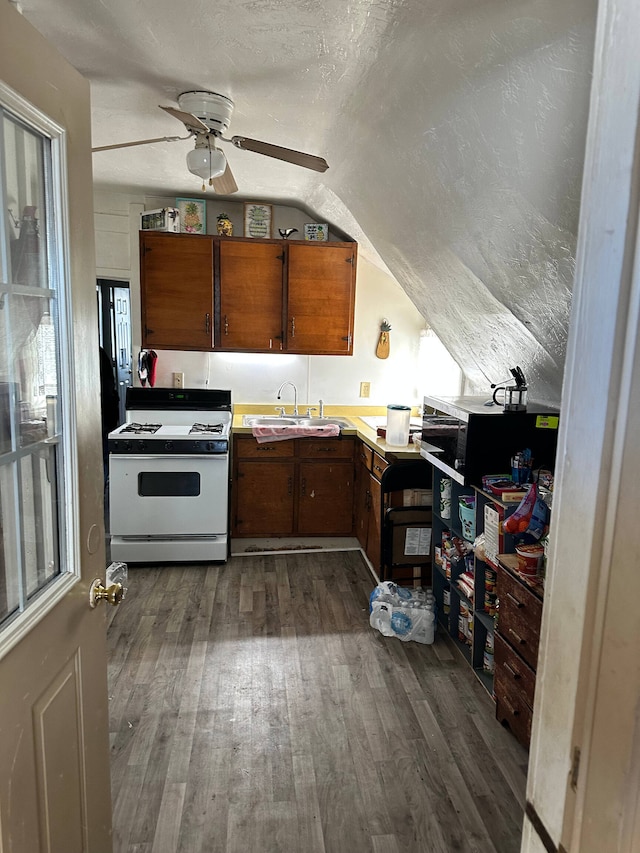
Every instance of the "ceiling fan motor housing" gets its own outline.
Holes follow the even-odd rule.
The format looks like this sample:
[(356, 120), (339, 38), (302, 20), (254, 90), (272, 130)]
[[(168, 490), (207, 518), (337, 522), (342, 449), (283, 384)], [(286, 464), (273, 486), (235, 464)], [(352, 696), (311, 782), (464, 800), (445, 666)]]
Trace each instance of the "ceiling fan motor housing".
[(180, 94), (177, 99), (180, 109), (197, 117), (216, 135), (221, 135), (225, 133), (229, 126), (234, 107), (233, 101), (225, 96), (213, 92), (203, 91), (188, 91)]

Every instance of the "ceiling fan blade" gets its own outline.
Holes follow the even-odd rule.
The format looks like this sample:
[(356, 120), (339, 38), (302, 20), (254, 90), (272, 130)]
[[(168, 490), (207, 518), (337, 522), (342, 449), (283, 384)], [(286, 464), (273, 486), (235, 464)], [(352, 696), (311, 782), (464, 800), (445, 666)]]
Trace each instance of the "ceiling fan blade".
[(325, 172), (329, 167), (325, 159), (321, 157), (278, 146), (265, 142), (241, 136), (233, 136), (230, 141), (237, 147), (243, 150), (248, 150), (288, 162), (293, 164), (320, 172)]
[(151, 144), (159, 142), (170, 142), (184, 140), (191, 138), (190, 136), (183, 137), (177, 136), (163, 136), (165, 137), (154, 138), (115, 144), (91, 148), (93, 153), (101, 151), (111, 150), (142, 145)]
[(238, 187), (228, 162), (228, 160), (225, 171), (221, 176), (212, 179), (212, 184), (216, 193), (222, 195), (228, 195), (238, 191)]
[(168, 106), (159, 105), (161, 109), (165, 110), (169, 114), (180, 121), (186, 126), (188, 130), (199, 133), (201, 132), (210, 133), (210, 129), (198, 118), (190, 113)]

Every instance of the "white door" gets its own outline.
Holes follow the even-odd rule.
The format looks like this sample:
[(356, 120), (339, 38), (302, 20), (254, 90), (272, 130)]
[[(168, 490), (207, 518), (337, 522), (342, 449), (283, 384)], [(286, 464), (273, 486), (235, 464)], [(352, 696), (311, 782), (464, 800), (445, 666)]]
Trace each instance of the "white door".
[(104, 576), (103, 484), (100, 439), (98, 341), (95, 314), (95, 276), (88, 84), (53, 50), (8, 2), (0, 3), (0, 685), (0, 849), (14, 853), (111, 851), (105, 624), (105, 606), (89, 609), (89, 588), (94, 577)]

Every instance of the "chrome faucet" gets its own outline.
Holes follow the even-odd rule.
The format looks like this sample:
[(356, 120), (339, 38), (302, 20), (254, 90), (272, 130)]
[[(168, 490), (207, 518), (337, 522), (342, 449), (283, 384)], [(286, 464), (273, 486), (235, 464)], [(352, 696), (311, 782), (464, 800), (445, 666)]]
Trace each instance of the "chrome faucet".
[(324, 403), (322, 399), (320, 399), (319, 402), (319, 416), (320, 418), (324, 418)]
[(280, 400), (281, 398), (281, 393), (283, 389), (286, 385), (290, 385), (293, 389), (294, 393), (294, 404), (293, 415), (298, 417), (297, 393), (297, 389), (294, 383), (290, 381), (284, 381), (278, 390), (277, 395), (277, 399)]

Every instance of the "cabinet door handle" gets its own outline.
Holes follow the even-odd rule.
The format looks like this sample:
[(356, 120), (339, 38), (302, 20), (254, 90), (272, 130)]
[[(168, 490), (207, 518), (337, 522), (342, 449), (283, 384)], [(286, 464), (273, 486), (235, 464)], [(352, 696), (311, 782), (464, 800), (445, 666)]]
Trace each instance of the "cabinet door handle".
[(301, 481), (301, 492), (302, 496), (306, 496), (306, 480), (303, 478)]
[(289, 477), (288, 480), (288, 495), (291, 495), (292, 493), (293, 481), (292, 477)]
[(505, 663), (504, 666), (507, 671), (511, 674), (515, 681), (521, 678), (521, 675), (507, 663)]
[(205, 317), (205, 332), (208, 334), (210, 331), (210, 314), (206, 312)]
[(521, 645), (526, 644), (526, 641), (522, 638), (511, 628), (509, 628), (509, 633), (513, 636), (517, 643)]
[(515, 717), (520, 715), (520, 711), (512, 706), (507, 700), (503, 698), (502, 701), (503, 703), (506, 707), (511, 715)]
[(295, 336), (295, 316), (291, 318), (291, 337), (294, 338)]
[(524, 607), (524, 603), (520, 601), (510, 593), (508, 591), (506, 595), (508, 599), (509, 599), (514, 603), (516, 607), (520, 609), (520, 608)]
[(228, 335), (229, 324), (228, 323), (228, 318), (226, 314), (224, 317), (224, 334), (227, 335)]

